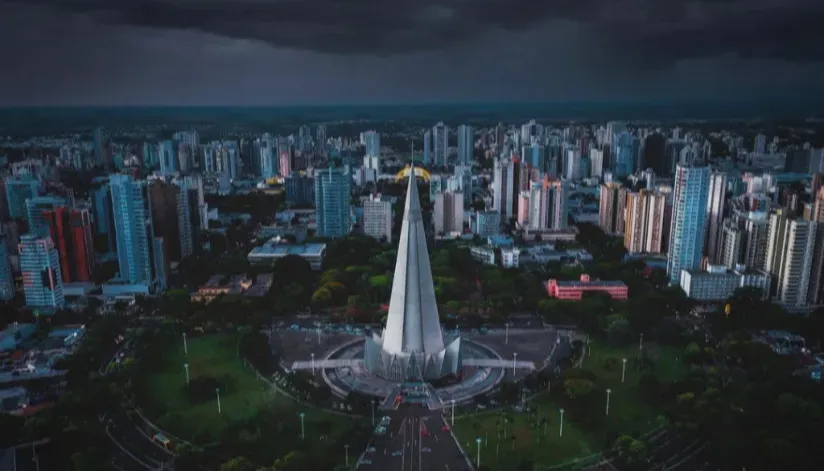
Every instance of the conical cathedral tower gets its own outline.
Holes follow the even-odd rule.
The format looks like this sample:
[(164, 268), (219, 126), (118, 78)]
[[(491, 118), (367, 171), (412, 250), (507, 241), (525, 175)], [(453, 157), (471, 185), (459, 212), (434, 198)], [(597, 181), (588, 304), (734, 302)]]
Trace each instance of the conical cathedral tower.
[(432, 380), (461, 372), (460, 337), (445, 346), (440, 324), (417, 186), (415, 168), (410, 166), (409, 179), (386, 327), (382, 334), (367, 338), (365, 364), (370, 371), (383, 378), (396, 381), (404, 381), (408, 379), (419, 379)]

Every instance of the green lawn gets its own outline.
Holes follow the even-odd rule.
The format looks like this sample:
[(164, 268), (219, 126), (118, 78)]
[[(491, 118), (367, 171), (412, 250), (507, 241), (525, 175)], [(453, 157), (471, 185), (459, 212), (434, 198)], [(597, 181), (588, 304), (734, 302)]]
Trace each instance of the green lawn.
[[(565, 413), (562, 437), (560, 433), (560, 411), (566, 399), (556, 394), (543, 393), (529, 402), (538, 420), (530, 421), (528, 414), (508, 411), (507, 436), (498, 439), (498, 430), (502, 420), (501, 412), (489, 412), (456, 419), (455, 432), (464, 448), (474, 461), (477, 453), (476, 437), (482, 437), (481, 464), (496, 470), (514, 470), (523, 461), (531, 461), (543, 469), (578, 458), (592, 455), (608, 446), (615, 435), (625, 434), (640, 434), (658, 426), (658, 411), (642, 399), (638, 391), (639, 372), (634, 368), (631, 359), (638, 357), (638, 345), (616, 349), (600, 343), (592, 342), (590, 355), (584, 358), (583, 368), (591, 371), (597, 376), (591, 407), (603, 410), (605, 415), (590, 414), (595, 417), (585, 421), (577, 421), (568, 409)], [(647, 344), (645, 348), (649, 356), (654, 359), (656, 372), (661, 381), (676, 380), (687, 371), (680, 359), (682, 349)], [(628, 358), (625, 382), (621, 382), (621, 358)], [(607, 368), (606, 361), (610, 356), (618, 359), (618, 367), (611, 370)], [(606, 388), (611, 388), (609, 417), (606, 416)], [(540, 420), (544, 418), (549, 422), (545, 429)]]
[[(182, 343), (170, 348), (162, 368), (152, 373), (146, 381), (145, 399), (149, 410), (156, 413), (158, 425), (183, 438), (202, 444), (218, 440), (225, 427), (242, 422), (265, 409), (276, 412), (283, 422), (295, 422), (299, 425), (299, 412), (305, 413), (306, 434), (310, 436), (316, 423), (324, 422), (324, 433), (331, 435), (342, 433), (350, 426), (353, 419), (332, 414), (301, 405), (288, 397), (276, 392), (257, 379), (253, 370), (245, 368), (242, 360), (237, 357), (233, 336), (228, 335), (211, 335), (188, 339), (188, 356), (185, 355)], [(200, 376), (231, 378), (232, 388), (228, 391), (220, 391), (221, 413), (218, 413), (217, 400), (191, 403), (185, 392), (185, 372), (183, 364), (189, 362), (190, 377), (193, 381)]]

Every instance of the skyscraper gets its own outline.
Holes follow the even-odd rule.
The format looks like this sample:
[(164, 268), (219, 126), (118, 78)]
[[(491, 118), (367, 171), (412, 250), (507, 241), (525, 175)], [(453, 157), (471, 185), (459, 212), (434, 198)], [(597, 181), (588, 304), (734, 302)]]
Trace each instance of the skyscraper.
[(635, 138), (628, 131), (622, 131), (616, 135), (613, 144), (614, 148), (613, 171), (616, 176), (627, 176), (632, 174), (635, 168), (635, 152), (634, 154)]
[(495, 159), (492, 185), (493, 199), (493, 209), (501, 215), (501, 220), (506, 221), (514, 217), (514, 201), (516, 188), (515, 183), (515, 164), (512, 159), (506, 158)]
[(39, 237), (33, 234), (26, 234), (21, 237), (19, 249), (20, 257), (20, 264), (27, 307), (34, 308), (58, 309), (64, 305), (63, 285), (59, 263), (59, 255), (50, 237)]
[(458, 164), (471, 164), (474, 159), (474, 129), (468, 125), (460, 125), (457, 130), (458, 144)]
[(151, 205), (153, 236), (163, 238), (165, 242), (164, 252), (167, 262), (178, 261), (192, 254), (193, 249), (189, 198), (188, 192), (177, 184), (160, 180), (153, 180), (149, 186), (149, 193), (151, 200)]
[(0, 301), (8, 301), (14, 298), (14, 280), (11, 267), (9, 242), (8, 241), (2, 225), (0, 225)]
[(568, 222), (567, 193), (567, 185), (565, 180), (546, 177), (542, 180), (533, 183), (530, 192), (530, 212), (528, 218), (530, 228), (541, 230), (561, 230), (567, 228)]
[(444, 123), (438, 122), (432, 129), (433, 151), (433, 166), (443, 166), (447, 164), (448, 141), (448, 129)]
[(58, 206), (48, 210), (44, 210), (42, 216), (46, 228), (46, 232), (53, 241), (58, 253), (62, 279), (64, 283), (93, 281), (93, 275), (95, 261), (91, 223), (91, 217), (88, 209), (76, 208), (65, 206)]
[(380, 335), (374, 334), (366, 339), (364, 364), (368, 370), (379, 377), (394, 381), (417, 380), (431, 380), (458, 374), (461, 370), (460, 337), (445, 345), (440, 323), (415, 175), (410, 172), (402, 226), (388, 312), (386, 327)]
[(432, 135), (430, 130), (424, 131), (423, 142), (423, 163), (428, 166), (432, 164), (431, 147), (431, 137)]
[(599, 221), (599, 226), (606, 234), (617, 235), (623, 235), (625, 227), (625, 215), (627, 194), (627, 190), (619, 182), (610, 182), (601, 185), (600, 190)]
[(381, 143), (380, 142), (380, 135), (377, 131), (371, 130), (363, 133), (363, 141), (365, 148), (365, 154), (371, 156), (380, 156)]
[(765, 271), (769, 272), (773, 278), (775, 289), (775, 295), (773, 299), (789, 311), (802, 311), (806, 310), (809, 300), (810, 277), (814, 256), (816, 233), (817, 226), (815, 222), (802, 220), (780, 210), (770, 215), (769, 232), (765, 265)]
[(114, 225), (111, 191), (108, 181), (107, 181), (96, 188), (92, 190), (92, 196), (91, 200), (94, 216), (94, 223), (95, 233), (98, 237), (95, 238), (95, 249), (100, 252), (113, 253), (116, 251), (116, 233)]
[(642, 190), (636, 193), (632, 191), (626, 195), (626, 211), (624, 233), (624, 245), (629, 253), (662, 253), (664, 248), (666, 230), (669, 229), (665, 226), (666, 214), (668, 208), (665, 195), (649, 190)]
[(28, 175), (17, 177), (7, 177), (5, 181), (6, 201), (8, 205), (8, 213), (10, 218), (28, 220), (28, 213), (26, 204), (26, 200), (35, 197), (40, 193), (41, 187), (40, 181)]
[(667, 272), (671, 285), (680, 285), (681, 274), (682, 270), (693, 270), (700, 269), (702, 265), (702, 251), (704, 244), (704, 227), (705, 229), (710, 170), (709, 167), (683, 165), (679, 164), (676, 169), (673, 194), (673, 204), (668, 256), (667, 261)]
[(721, 172), (713, 172), (710, 177), (709, 186), (707, 214), (705, 224), (706, 230), (705, 252), (710, 264), (718, 264), (720, 255), (720, 246), (726, 196), (727, 177), (725, 173)]
[(317, 231), (317, 235), (321, 237), (342, 237), (348, 235), (350, 230), (350, 177), (343, 169), (330, 167), (317, 172), (315, 176), (315, 200)]
[(156, 257), (157, 245), (154, 240), (151, 201), (146, 181), (135, 181), (127, 175), (113, 174), (110, 178), (114, 223), (116, 235), (119, 272), (119, 279), (130, 284), (145, 285), (154, 290), (158, 272), (164, 268), (157, 265), (158, 261)]

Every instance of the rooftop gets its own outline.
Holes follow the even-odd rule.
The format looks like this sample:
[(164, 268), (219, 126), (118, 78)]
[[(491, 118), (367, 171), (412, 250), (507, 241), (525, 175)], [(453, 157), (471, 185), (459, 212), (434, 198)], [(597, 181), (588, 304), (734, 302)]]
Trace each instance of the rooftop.
[(285, 256), (289, 255), (306, 256), (321, 256), (326, 248), (326, 244), (276, 244), (268, 243), (262, 246), (254, 248), (249, 254), (249, 256)]

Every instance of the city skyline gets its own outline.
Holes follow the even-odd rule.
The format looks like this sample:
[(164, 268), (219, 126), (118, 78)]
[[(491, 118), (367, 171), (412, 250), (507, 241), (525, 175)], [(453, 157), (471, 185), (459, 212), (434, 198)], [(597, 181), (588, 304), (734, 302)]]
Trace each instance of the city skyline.
[(433, 1), (380, 3), (368, 0), (296, 2), (253, 0), (199, 2), (197, 8), (185, 0), (119, 1), (3, 0), (0, 9), (0, 53), (10, 59), (0, 80), (0, 106), (123, 105), (294, 105), (388, 103), (563, 101), (630, 101), (708, 99), (750, 100), (761, 99), (800, 101), (824, 90), (817, 78), (824, 70), (820, 45), (824, 33), (813, 24), (824, 12), (824, 5), (812, 0), (704, 1), (659, 3), (641, 0), (615, 7), (614, 3), (597, 0), (566, 3), (487, 0), (483, 2)]

